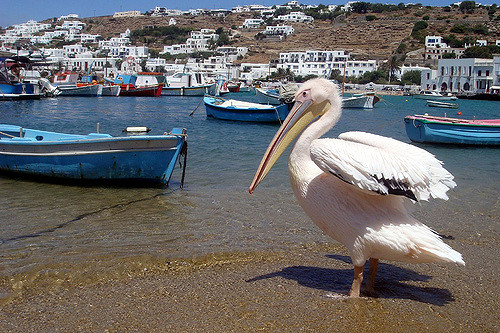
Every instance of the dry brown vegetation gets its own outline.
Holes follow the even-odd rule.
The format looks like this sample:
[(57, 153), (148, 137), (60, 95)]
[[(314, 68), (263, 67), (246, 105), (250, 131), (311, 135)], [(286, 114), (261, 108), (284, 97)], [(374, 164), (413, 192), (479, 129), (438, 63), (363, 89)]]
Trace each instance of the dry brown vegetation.
[[(401, 43), (405, 43), (407, 52), (422, 48), (423, 44), (410, 36), (414, 23), (425, 18), (429, 26), (426, 34), (449, 35), (451, 27), (458, 23), (467, 23), (471, 25), (482, 24), (486, 25), (490, 32), (488, 36), (477, 36), (478, 39), (486, 39), (492, 42), (499, 38), (500, 26), (500, 20), (490, 20), (486, 9), (476, 9), (472, 14), (463, 14), (457, 8), (447, 12), (441, 7), (424, 7), (419, 9), (409, 9), (402, 11), (385, 13), (351, 14), (333, 20), (317, 20), (311, 24), (292, 23), (296, 33), (281, 41), (258, 40), (254, 37), (258, 30), (249, 31), (233, 30), (234, 46), (247, 46), (250, 52), (242, 61), (249, 62), (267, 62), (273, 59), (277, 59), (280, 52), (295, 51), (310, 49), (328, 50), (341, 49), (346, 50), (354, 55), (358, 59), (388, 59)], [(105, 38), (117, 36), (128, 28), (132, 31), (149, 26), (164, 26), (168, 25), (170, 17), (154, 17), (146, 16), (134, 18), (113, 18), (109, 16), (84, 19), (89, 33), (99, 34)], [(188, 16), (175, 17), (178, 26), (197, 29), (222, 27), (227, 30), (241, 25), (245, 19), (253, 17), (249, 12), (241, 14), (231, 14), (223, 18), (206, 15), (196, 17)], [(161, 50), (163, 46), (160, 39), (150, 40), (146, 45), (151, 49)], [(366, 21), (366, 15), (374, 15), (377, 19), (370, 21)], [(420, 61), (419, 52), (412, 60), (411, 56), (409, 60)]]

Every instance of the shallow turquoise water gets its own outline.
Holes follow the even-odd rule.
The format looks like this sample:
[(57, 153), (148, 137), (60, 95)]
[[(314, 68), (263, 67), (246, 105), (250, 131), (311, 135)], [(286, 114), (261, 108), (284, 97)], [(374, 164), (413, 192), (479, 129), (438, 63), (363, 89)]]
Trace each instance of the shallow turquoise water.
[[(111, 97), (88, 98), (68, 97), (35, 101), (0, 102), (0, 122), (31, 128), (80, 134), (94, 132), (98, 122), (101, 132), (119, 136), (126, 126), (147, 126), (153, 129), (152, 134), (159, 134), (177, 127), (187, 127), (189, 147), (185, 189), (179, 189), (180, 168), (174, 174), (170, 188), (133, 188), (62, 185), (11, 178), (0, 178), (0, 276), (49, 271), (55, 266), (83, 266), (92, 261), (104, 262), (143, 256), (163, 258), (187, 258), (215, 252), (249, 251), (285, 248), (297, 244), (329, 240), (309, 220), (297, 205), (289, 184), (285, 158), (281, 158), (252, 196), (248, 194), (248, 188), (264, 151), (279, 126), (220, 121), (206, 118), (200, 97), (163, 97), (159, 98)], [(458, 187), (451, 192), (449, 202), (437, 201), (415, 205), (415, 216), (440, 233), (452, 236), (460, 245), (470, 241), (472, 233), (484, 235), (486, 241), (496, 242), (499, 229), (499, 150), (495, 148), (482, 148), (418, 145), (434, 153), (455, 176)], [(339, 124), (326, 135), (332, 137), (349, 130), (361, 130), (391, 137), (407, 142), (403, 119), (405, 115), (428, 112), (429, 114), (455, 116), (456, 112), (425, 107), (425, 101), (409, 97), (385, 96), (372, 111), (351, 109), (345, 110)], [(500, 110), (498, 102), (458, 100), (463, 118), (500, 118)], [(254, 99), (251, 94), (230, 94), (227, 98)], [(187, 116), (199, 105), (193, 117)]]

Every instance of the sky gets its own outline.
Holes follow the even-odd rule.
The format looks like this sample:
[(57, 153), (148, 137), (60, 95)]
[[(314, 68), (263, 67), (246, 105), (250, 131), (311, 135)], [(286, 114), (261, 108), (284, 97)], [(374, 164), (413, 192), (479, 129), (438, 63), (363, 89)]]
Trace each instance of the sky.
[[(124, 11), (137, 10), (144, 12), (152, 9), (157, 6), (183, 10), (200, 8), (211, 9), (230, 9), (239, 5), (245, 5), (256, 4), (268, 6), (285, 3), (289, 0), (219, 0), (215, 1), (199, 0), (171, 1), (173, 0), (158, 0), (154, 1), (148, 0), (64, 0), (57, 1), (53, 0), (24, 0), (20, 1), (5, 2), (1, 5), (0, 16), (0, 27), (7, 27), (14, 24), (24, 23), (31, 19), (39, 21), (49, 18), (70, 14), (78, 14), (81, 18), (95, 16), (111, 15), (117, 11)], [(415, 0), (411, 1), (399, 0), (359, 0), (374, 3), (422, 3), (423, 5), (442, 6), (446, 6), (460, 0)], [(303, 0), (298, 3), (305, 4), (345, 4), (348, 0)], [(490, 0), (476, 1), (478, 3), (487, 4), (498, 3), (498, 1)]]

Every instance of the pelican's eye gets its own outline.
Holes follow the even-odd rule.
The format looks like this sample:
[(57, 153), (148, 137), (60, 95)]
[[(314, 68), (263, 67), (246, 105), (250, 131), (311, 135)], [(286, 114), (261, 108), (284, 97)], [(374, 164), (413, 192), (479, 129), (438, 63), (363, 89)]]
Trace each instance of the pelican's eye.
[(305, 97), (307, 96), (307, 92), (305, 91), (301, 94)]

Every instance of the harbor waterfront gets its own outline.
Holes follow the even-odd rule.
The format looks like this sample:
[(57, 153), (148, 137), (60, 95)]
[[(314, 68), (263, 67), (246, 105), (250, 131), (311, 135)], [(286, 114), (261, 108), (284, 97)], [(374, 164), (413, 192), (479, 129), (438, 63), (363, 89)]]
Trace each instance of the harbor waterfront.
[[(9, 331), (99, 330), (122, 331), (129, 328), (165, 331), (169, 329), (204, 331), (295, 331), (299, 330), (346, 331), (364, 327), (371, 331), (475, 331), (497, 332), (499, 327), (498, 275), (500, 271), (497, 256), (499, 252), (499, 148), (414, 144), (434, 154), (455, 177), (457, 187), (449, 192), (450, 200), (414, 203), (414, 216), (443, 236), (449, 245), (463, 254), (466, 267), (433, 264), (415, 265), (391, 262), (381, 262), (376, 298), (351, 301), (339, 296), (348, 290), (352, 272), (346, 249), (324, 235), (300, 209), (290, 189), (286, 159), (282, 157), (252, 196), (248, 192), (248, 187), (263, 154), (279, 125), (246, 123), (207, 119), (201, 97), (163, 96), (158, 98), (136, 97), (59, 97), (39, 100), (0, 102), (0, 123), (48, 131), (81, 134), (96, 132), (97, 123), (102, 132), (117, 136), (128, 126), (148, 126), (153, 134), (160, 134), (174, 127), (187, 128), (188, 154), (184, 189), (179, 188), (182, 168), (176, 167), (169, 187), (79, 186), (2, 176), (0, 183), (0, 320)], [(325, 136), (334, 137), (345, 131), (360, 130), (410, 142), (405, 132), (404, 116), (416, 114), (445, 115), (470, 119), (500, 118), (499, 103), (490, 101), (458, 100), (459, 108), (455, 110), (438, 110), (426, 107), (426, 101), (406, 96), (383, 96), (373, 110), (345, 109), (337, 126)], [(256, 96), (248, 93), (229, 93), (223, 97), (256, 102)]]

